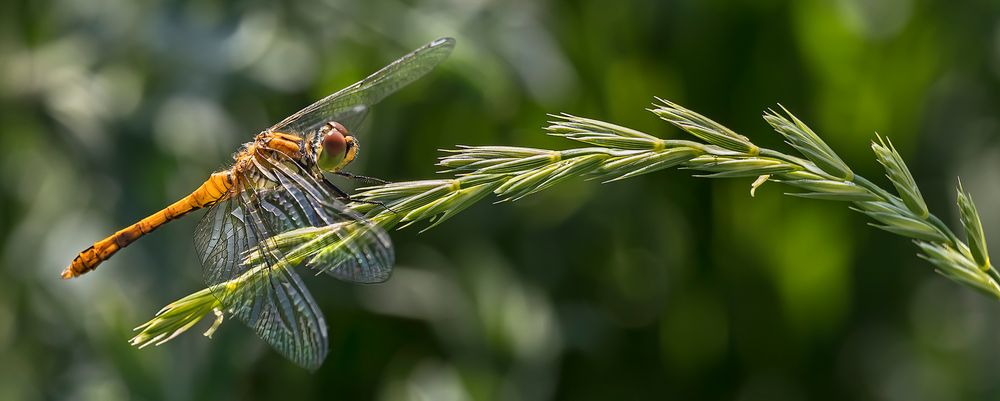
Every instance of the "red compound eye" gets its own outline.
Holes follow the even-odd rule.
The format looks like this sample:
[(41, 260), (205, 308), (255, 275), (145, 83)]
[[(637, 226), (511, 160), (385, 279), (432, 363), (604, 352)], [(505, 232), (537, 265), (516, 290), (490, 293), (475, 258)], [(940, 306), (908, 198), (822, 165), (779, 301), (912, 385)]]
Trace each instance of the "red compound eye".
[(344, 156), (346, 151), (346, 139), (344, 134), (339, 130), (335, 128), (335, 129), (329, 131), (322, 139), (323, 152), (330, 156)]
[(347, 141), (346, 136), (348, 131), (343, 125), (337, 122), (331, 122), (324, 131), (326, 132), (321, 139), (321, 144), (320, 153), (317, 162), (320, 168), (327, 171), (333, 171), (344, 160), (347, 155)]

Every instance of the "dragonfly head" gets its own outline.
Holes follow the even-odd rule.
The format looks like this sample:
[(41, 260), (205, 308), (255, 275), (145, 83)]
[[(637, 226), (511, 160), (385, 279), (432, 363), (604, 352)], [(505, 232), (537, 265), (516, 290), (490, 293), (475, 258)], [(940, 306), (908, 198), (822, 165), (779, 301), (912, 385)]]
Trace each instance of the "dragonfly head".
[(316, 151), (316, 161), (317, 165), (321, 170), (329, 172), (338, 172), (356, 158), (359, 147), (355, 138), (349, 135), (348, 129), (338, 122), (333, 121), (324, 125), (319, 131), (315, 141)]

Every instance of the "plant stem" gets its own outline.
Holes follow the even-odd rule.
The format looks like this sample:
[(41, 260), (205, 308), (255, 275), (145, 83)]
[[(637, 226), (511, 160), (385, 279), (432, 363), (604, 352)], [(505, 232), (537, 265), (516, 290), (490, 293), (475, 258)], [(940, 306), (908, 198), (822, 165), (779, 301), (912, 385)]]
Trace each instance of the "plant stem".
[[(590, 146), (560, 150), (499, 146), (461, 146), (444, 152), (438, 163), (456, 178), (393, 183), (360, 189), (347, 206), (387, 230), (427, 221), (429, 230), (492, 193), (503, 201), (520, 199), (573, 177), (598, 178), (611, 182), (676, 166), (706, 173), (701, 176), (718, 178), (757, 177), (750, 192), (770, 179), (807, 191), (790, 194), (808, 198), (851, 202), (853, 210), (867, 215), (877, 222), (876, 227), (912, 239), (921, 251), (920, 256), (935, 265), (939, 273), (1000, 300), (1000, 274), (989, 262), (980, 220), (970, 196), (959, 187), (959, 204), (968, 237), (976, 239), (974, 248), (961, 241), (940, 219), (929, 213), (908, 169), (891, 143), (880, 139), (871, 146), (900, 195), (895, 195), (853, 172), (809, 127), (785, 110), (786, 116), (769, 110), (763, 118), (805, 158), (754, 145), (749, 139), (707, 118), (661, 98), (650, 112), (705, 142), (663, 139), (632, 129), (597, 120), (558, 114), (546, 129), (550, 135), (566, 138)], [(131, 342), (139, 346), (165, 342), (186, 330), (212, 310), (219, 316), (209, 335), (221, 321), (220, 304), (207, 288), (169, 305), (152, 320), (136, 329), (143, 330)], [(321, 240), (327, 231), (344, 229), (343, 223), (322, 227), (307, 227), (276, 235), (272, 239), (289, 251), (282, 263), (291, 267), (315, 252), (335, 252), (345, 241), (327, 243)], [(248, 281), (238, 278), (220, 288), (236, 291)], [(248, 266), (256, 262), (252, 249), (245, 259)]]

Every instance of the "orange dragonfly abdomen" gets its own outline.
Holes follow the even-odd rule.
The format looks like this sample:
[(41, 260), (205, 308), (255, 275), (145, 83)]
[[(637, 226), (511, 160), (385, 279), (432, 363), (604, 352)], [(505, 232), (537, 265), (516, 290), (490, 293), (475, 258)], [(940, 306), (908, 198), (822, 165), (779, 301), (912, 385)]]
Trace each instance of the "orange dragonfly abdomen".
[(192, 193), (172, 204), (132, 225), (127, 227), (104, 239), (97, 242), (76, 256), (69, 266), (62, 273), (62, 278), (67, 279), (79, 276), (95, 269), (104, 261), (110, 258), (117, 252), (142, 236), (169, 222), (195, 210), (211, 205), (230, 196), (233, 184), (231, 171), (216, 172)]

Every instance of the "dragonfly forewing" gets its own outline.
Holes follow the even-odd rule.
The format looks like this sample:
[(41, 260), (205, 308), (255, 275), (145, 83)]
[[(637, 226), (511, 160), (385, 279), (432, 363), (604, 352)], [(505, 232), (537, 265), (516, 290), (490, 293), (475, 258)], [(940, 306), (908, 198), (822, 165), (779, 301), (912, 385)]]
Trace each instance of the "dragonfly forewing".
[(362, 80), (316, 102), (272, 126), (269, 130), (275, 132), (292, 132), (309, 133), (329, 121), (339, 121), (351, 129), (358, 128), (342, 121), (346, 114), (350, 114), (355, 107), (362, 106), (369, 108), (394, 92), (420, 78), (432, 70), (449, 56), (454, 47), (455, 41), (451, 38), (441, 38), (419, 48), (386, 66)]

